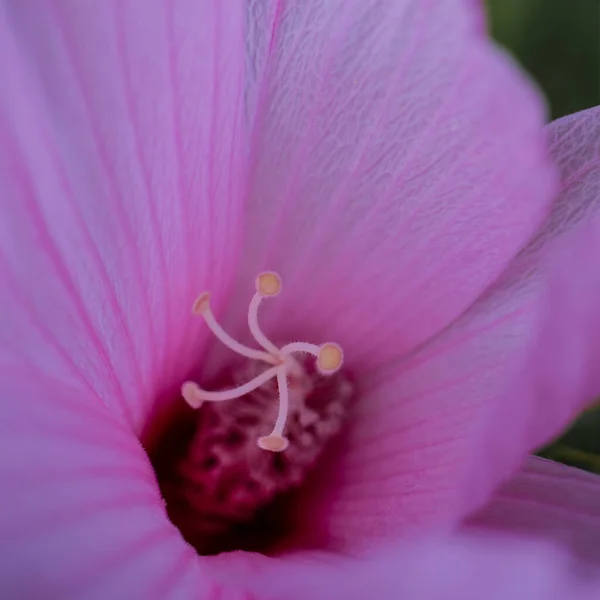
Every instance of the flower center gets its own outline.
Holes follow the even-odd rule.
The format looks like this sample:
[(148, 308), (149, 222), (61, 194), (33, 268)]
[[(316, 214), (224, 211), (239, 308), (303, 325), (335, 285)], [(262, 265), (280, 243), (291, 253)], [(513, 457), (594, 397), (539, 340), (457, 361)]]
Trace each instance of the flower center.
[(179, 528), (186, 540), (202, 554), (238, 549), (266, 550), (293, 527), (294, 523), (283, 516), (294, 496), (286, 493), (300, 485), (321, 454), (328, 441), (340, 431), (355, 387), (341, 369), (343, 355), (338, 344), (328, 343), (319, 346), (301, 341), (278, 347), (265, 336), (258, 325), (258, 309), (263, 299), (278, 295), (281, 290), (281, 279), (274, 273), (263, 273), (256, 278), (256, 293), (252, 299), (248, 314), (249, 328), (262, 350), (246, 347), (229, 336), (217, 322), (211, 310), (208, 294), (201, 294), (194, 304), (194, 313), (202, 316), (210, 328), (221, 341), (238, 353), (249, 359), (243, 367), (228, 372), (216, 383), (214, 391), (205, 390), (189, 380), (181, 388), (184, 412), (160, 443), (158, 459), (154, 463), (170, 519)]
[(257, 441), (259, 447), (264, 450), (278, 452), (285, 450), (290, 442), (283, 434), (289, 410), (289, 398), (288, 377), (302, 377), (303, 372), (299, 362), (294, 358), (294, 354), (303, 353), (315, 356), (317, 370), (323, 375), (331, 375), (340, 369), (343, 361), (343, 352), (339, 345), (329, 342), (320, 346), (304, 342), (291, 343), (279, 348), (266, 337), (260, 328), (258, 321), (258, 309), (263, 299), (276, 296), (281, 292), (281, 280), (277, 274), (272, 272), (260, 273), (256, 280), (256, 292), (251, 301), (248, 312), (248, 323), (250, 331), (256, 341), (264, 350), (258, 350), (245, 346), (228, 335), (215, 319), (210, 307), (210, 296), (207, 291), (199, 296), (193, 306), (193, 313), (203, 316), (208, 326), (223, 343), (242, 356), (261, 361), (272, 366), (249, 381), (235, 388), (221, 391), (206, 391), (190, 380), (182, 385), (182, 396), (192, 408), (200, 408), (205, 401), (220, 402), (242, 397), (276, 377), (279, 396), (279, 412), (272, 432), (266, 436), (259, 437)]

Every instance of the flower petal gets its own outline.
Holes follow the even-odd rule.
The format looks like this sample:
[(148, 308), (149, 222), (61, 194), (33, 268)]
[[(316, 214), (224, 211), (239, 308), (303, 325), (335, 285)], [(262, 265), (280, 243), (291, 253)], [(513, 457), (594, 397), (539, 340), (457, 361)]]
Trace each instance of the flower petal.
[(213, 573), (229, 585), (236, 584), (246, 588), (250, 597), (271, 600), (283, 598), (287, 600), (365, 600), (370, 598), (423, 600), (447, 598), (470, 600), (489, 598), (496, 600), (592, 600), (600, 595), (600, 578), (598, 572), (587, 573), (566, 555), (554, 547), (530, 543), (508, 537), (462, 537), (438, 539), (391, 546), (355, 559), (323, 554), (304, 554), (276, 559), (242, 553), (218, 557), (213, 560)]
[[(347, 348), (347, 364), (367, 366), (412, 348), (453, 320), (499, 275), (543, 219), (554, 189), (554, 175), (545, 155), (541, 103), (524, 79), (484, 38), (480, 8), (470, 0), (447, 3), (416, 0), (346, 0), (267, 3), (261, 0), (250, 2), (250, 32), (263, 32), (250, 39), (256, 81), (248, 92), (249, 123), (254, 124), (244, 264), (247, 277), (264, 268), (279, 270), (284, 278), (284, 295), (274, 304), (265, 323), (282, 336), (303, 334), (320, 340), (324, 331)], [(247, 293), (248, 279), (239, 293)]]
[(551, 539), (566, 547), (583, 559), (600, 563), (600, 476), (537, 457), (530, 457), (520, 471), (506, 484), (500, 488), (486, 507), (467, 521), (468, 527), (491, 529)]
[(87, 599), (122, 598), (199, 598), (215, 586), (202, 570), (198, 557), (168, 520), (152, 469), (144, 451), (130, 430), (85, 390), (59, 382), (43, 374), (2, 367), (0, 371), (0, 489), (2, 494), (0, 516), (0, 595), (4, 598), (83, 598)]
[(0, 103), (0, 184), (3, 196), (0, 211), (0, 352), (9, 353), (16, 361), (81, 384), (102, 398), (137, 431), (141, 429), (158, 390), (172, 382), (174, 372), (183, 378), (199, 350), (190, 309), (195, 296), (208, 286), (219, 297), (231, 279), (238, 236), (238, 219), (244, 158), (240, 141), (243, 117), (244, 21), (243, 2), (138, 0), (120, 1), (67, 0), (60, 2), (0, 2), (0, 70), (3, 76)]
[(362, 397), (343, 445), (318, 474), (299, 504), (298, 522), (310, 517), (315, 526), (298, 534), (317, 538), (320, 542), (351, 547), (373, 537), (392, 535), (400, 530), (454, 524), (470, 512), (486, 504), (496, 487), (518, 469), (525, 456), (557, 435), (600, 391), (600, 214), (600, 110), (596, 109), (550, 125), (554, 153), (563, 170), (563, 191), (557, 199), (552, 214), (538, 236), (470, 310), (436, 338), (399, 363), (392, 362), (363, 382)]

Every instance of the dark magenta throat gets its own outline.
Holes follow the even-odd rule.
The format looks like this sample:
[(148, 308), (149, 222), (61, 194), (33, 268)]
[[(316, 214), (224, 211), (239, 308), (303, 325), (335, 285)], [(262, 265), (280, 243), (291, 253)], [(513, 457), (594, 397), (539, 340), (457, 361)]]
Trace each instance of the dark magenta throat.
[[(276, 380), (271, 380), (244, 396), (223, 402), (207, 402), (197, 410), (191, 410), (180, 397), (182, 410), (172, 421), (154, 447), (151, 456), (170, 519), (180, 530), (184, 538), (202, 554), (211, 554), (234, 549), (261, 550), (274, 542), (273, 538), (284, 534), (285, 525), (282, 521), (286, 501), (303, 482), (307, 474), (317, 463), (328, 442), (342, 430), (355, 387), (343, 369), (327, 377), (315, 371), (314, 360), (299, 359), (305, 374), (288, 378), (289, 410), (285, 431), (289, 446), (283, 452), (270, 452), (257, 446), (258, 439), (269, 434), (277, 417), (278, 409), (278, 390)], [(224, 374), (211, 389), (225, 389), (238, 386), (260, 374), (267, 367), (264, 363), (250, 360), (244, 367)]]

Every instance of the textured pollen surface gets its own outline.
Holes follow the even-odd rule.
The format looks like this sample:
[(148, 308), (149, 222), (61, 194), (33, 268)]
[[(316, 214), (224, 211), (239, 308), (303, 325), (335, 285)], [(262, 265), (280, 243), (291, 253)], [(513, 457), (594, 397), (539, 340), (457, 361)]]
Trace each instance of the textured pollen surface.
[[(283, 452), (269, 452), (258, 447), (257, 438), (269, 434), (277, 417), (278, 403), (277, 381), (273, 379), (247, 395), (226, 402), (207, 402), (193, 415), (197, 420), (196, 428), (185, 451), (166, 477), (162, 477), (161, 485), (171, 519), (189, 542), (201, 552), (209, 552), (218, 538), (227, 534), (237, 525), (251, 520), (257, 511), (283, 493), (301, 484), (308, 471), (315, 463), (328, 441), (340, 430), (355, 387), (342, 371), (326, 378), (315, 371), (313, 359), (302, 363), (305, 373), (303, 377), (295, 378), (288, 375), (289, 397), (289, 414), (284, 434), (289, 440), (289, 447)], [(231, 387), (242, 384), (265, 370), (266, 365), (252, 360), (230, 376)]]

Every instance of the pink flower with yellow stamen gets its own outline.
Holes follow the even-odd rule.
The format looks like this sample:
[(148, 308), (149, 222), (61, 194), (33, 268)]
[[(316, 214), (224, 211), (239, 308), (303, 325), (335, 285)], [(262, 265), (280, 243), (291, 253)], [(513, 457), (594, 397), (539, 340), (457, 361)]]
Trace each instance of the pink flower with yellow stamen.
[[(481, 7), (471, 0), (0, 0), (0, 597), (12, 599), (190, 599), (321, 600), (387, 598), (598, 598), (599, 478), (529, 457), (600, 394), (599, 113), (596, 108), (545, 127), (541, 99), (515, 66), (487, 41)], [(463, 536), (463, 527), (486, 530), (479, 542)], [(523, 538), (547, 538), (563, 546), (559, 551)], [(499, 541), (491, 528), (522, 538)]]

